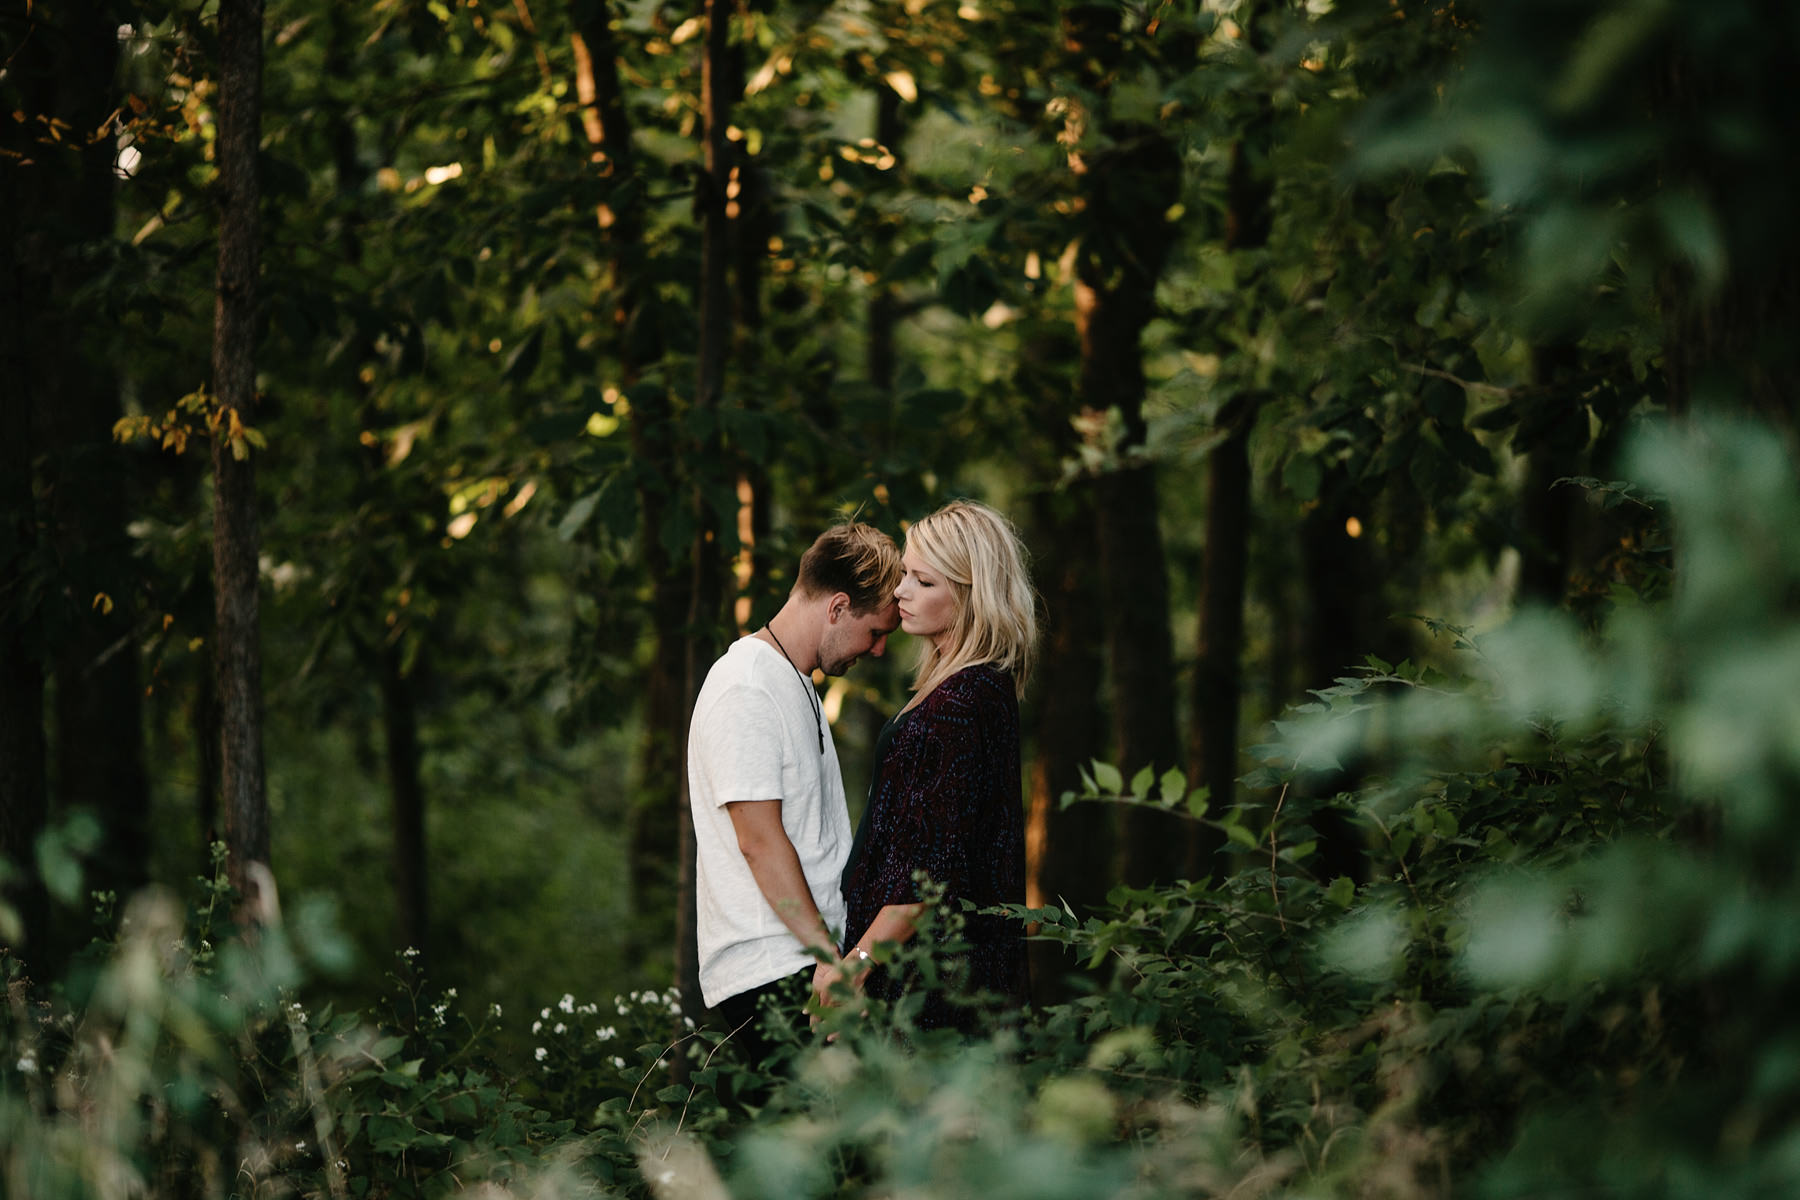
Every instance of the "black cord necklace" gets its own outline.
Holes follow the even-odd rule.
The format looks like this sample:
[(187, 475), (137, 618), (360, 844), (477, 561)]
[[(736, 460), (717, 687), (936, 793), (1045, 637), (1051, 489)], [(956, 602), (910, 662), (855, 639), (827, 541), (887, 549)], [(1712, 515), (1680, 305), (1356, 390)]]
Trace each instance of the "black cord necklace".
[(770, 624), (764, 627), (784, 658), (800, 679), (808, 697), (811, 707), (815, 714), (819, 743), (819, 751), (823, 756), (825, 748), (822, 709), (814, 685), (799, 669), (788, 654)]

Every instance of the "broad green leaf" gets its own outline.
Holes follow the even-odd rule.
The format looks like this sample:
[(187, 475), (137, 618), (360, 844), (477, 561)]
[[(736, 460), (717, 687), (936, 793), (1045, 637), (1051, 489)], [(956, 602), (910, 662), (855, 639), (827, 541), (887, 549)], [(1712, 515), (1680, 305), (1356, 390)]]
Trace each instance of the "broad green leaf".
[(1120, 795), (1124, 794), (1124, 783), (1122, 774), (1119, 769), (1111, 764), (1096, 760), (1093, 764), (1093, 775), (1097, 790), (1103, 794)]

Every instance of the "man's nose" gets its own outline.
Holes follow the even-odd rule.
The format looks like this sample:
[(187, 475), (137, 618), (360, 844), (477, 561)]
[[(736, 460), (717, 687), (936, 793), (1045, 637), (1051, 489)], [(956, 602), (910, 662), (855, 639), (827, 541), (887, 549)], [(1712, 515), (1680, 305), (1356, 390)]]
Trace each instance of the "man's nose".
[(879, 658), (884, 654), (888, 635), (884, 634), (876, 640), (870, 652), (873, 657)]

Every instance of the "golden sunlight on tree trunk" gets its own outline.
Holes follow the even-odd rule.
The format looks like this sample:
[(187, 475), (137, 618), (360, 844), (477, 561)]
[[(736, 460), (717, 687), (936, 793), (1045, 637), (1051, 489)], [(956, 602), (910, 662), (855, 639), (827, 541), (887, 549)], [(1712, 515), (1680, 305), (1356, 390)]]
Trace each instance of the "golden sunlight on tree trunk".
[[(692, 583), (685, 678), (684, 713), (690, 713), (703, 679), (719, 649), (725, 574), (720, 547), (718, 514), (707, 493), (707, 473), (722, 467), (722, 444), (717, 431), (730, 336), (731, 300), (729, 289), (730, 222), (726, 175), (730, 158), (726, 134), (731, 118), (730, 5), (721, 0), (707, 0), (702, 85), (703, 170), (698, 177), (696, 205), (702, 226), (697, 369), (692, 429), (701, 430), (690, 461), (699, 474), (691, 492), (696, 531), (691, 544)], [(680, 806), (680, 861), (676, 958), (678, 983), (690, 1008), (696, 1004), (699, 995), (694, 903), (695, 871), (693, 833), (684, 771)]]
[(638, 785), (629, 809), (628, 885), (637, 958), (667, 946), (675, 922), (682, 831), (680, 815), (686, 709), (684, 699), (690, 570), (668, 553), (662, 534), (671, 514), (675, 480), (672, 471), (649, 469), (651, 463), (671, 468), (676, 459), (675, 426), (668, 390), (661, 386), (638, 386), (644, 366), (661, 355), (663, 342), (648, 270), (642, 191), (634, 187), (637, 160), (618, 67), (612, 7), (601, 2), (588, 10), (589, 19), (571, 33), (577, 95), (593, 171), (613, 185), (596, 209), (596, 226), (606, 246), (610, 278), (601, 294), (622, 390), (630, 393), (628, 427), (634, 457), (646, 467), (635, 474), (643, 568), (650, 585), (651, 653), (644, 684), (643, 733), (638, 752)]

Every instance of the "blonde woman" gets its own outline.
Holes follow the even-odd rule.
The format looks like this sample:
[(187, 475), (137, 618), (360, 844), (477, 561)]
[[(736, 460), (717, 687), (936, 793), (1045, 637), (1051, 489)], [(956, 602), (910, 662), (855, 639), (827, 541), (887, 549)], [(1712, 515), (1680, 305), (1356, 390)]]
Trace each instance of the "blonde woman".
[[(1024, 902), (1025, 865), (1018, 704), (1036, 652), (1036, 603), (1021, 542), (1008, 519), (982, 504), (958, 500), (919, 521), (908, 531), (903, 556), (904, 573), (896, 591), (902, 630), (920, 640), (922, 652), (911, 699), (879, 735), (874, 780), (844, 878), (849, 941), (841, 971), (872, 994), (895, 996), (912, 982), (872, 968), (870, 947), (912, 938), (923, 910), (914, 874), (921, 870), (944, 889), (943, 908), (956, 913), (963, 899), (982, 905)], [(958, 986), (926, 994), (918, 1026), (973, 1028), (976, 1013), (951, 1001), (954, 992), (983, 993), (1022, 1006), (1028, 995), (1022, 927), (1004, 918), (968, 913), (961, 934), (969, 950), (945, 962)]]

